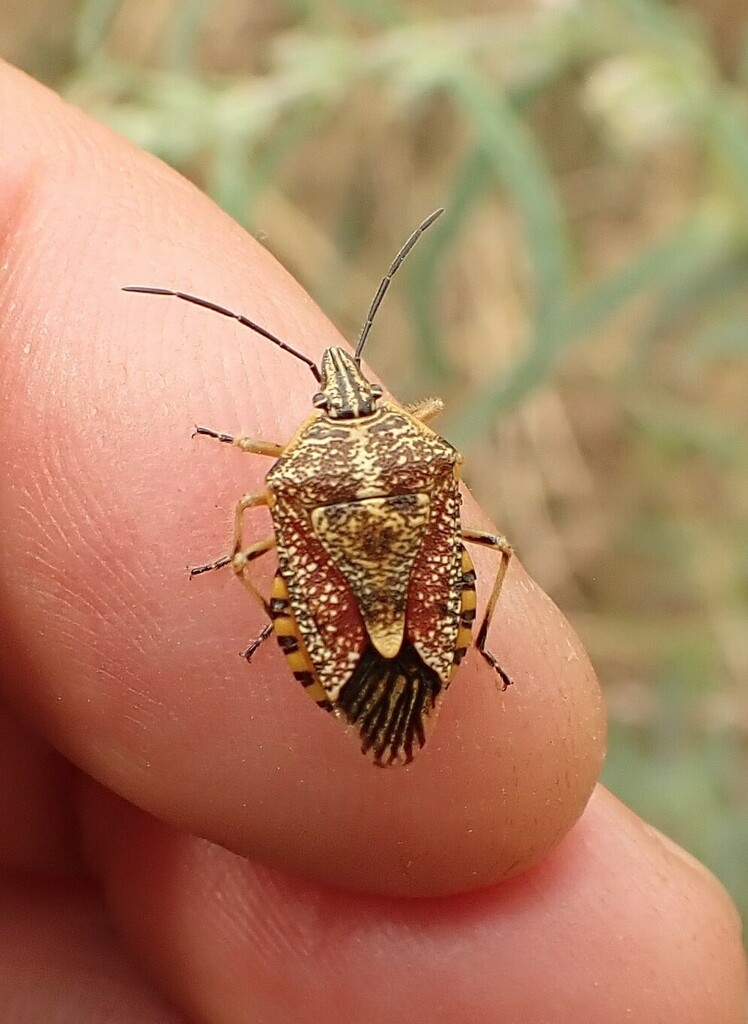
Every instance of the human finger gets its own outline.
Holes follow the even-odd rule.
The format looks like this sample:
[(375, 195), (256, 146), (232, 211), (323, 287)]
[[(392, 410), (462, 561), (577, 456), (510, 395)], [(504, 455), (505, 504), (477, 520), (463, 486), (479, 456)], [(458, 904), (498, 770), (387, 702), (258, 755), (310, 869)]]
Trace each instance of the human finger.
[[(516, 684), (500, 694), (494, 672), (473, 649), (459, 671), (426, 749), (408, 769), (375, 771), (337, 722), (317, 710), (293, 679), (275, 645), (264, 644), (248, 669), (237, 654), (264, 626), (262, 614), (233, 579), (215, 573), (190, 583), (185, 567), (227, 550), (226, 520), (239, 493), (261, 491), (267, 463), (188, 435), (195, 421), (284, 443), (309, 410), (314, 382), (303, 366), (255, 335), (171, 299), (122, 294), (123, 284), (154, 284), (194, 291), (243, 311), (314, 358), (337, 337), (328, 322), (276, 261), (185, 181), (10, 68), (0, 72), (0, 107), (5, 139), (0, 191), (7, 275), (2, 282), (3, 334), (2, 480), (0, 531), (4, 562), (0, 599), (7, 649), (5, 695), (26, 719), (82, 770), (157, 817), (283, 870), (363, 890), (414, 894), (445, 893), (488, 885), (536, 861), (566, 833), (585, 806), (599, 769), (606, 732), (597, 682), (580, 644), (556, 607), (514, 562), (488, 640)], [(491, 552), (476, 556), (482, 608), (497, 564)], [(258, 565), (258, 585), (266, 590), (274, 569)], [(481, 526), (475, 506), (465, 503), (465, 521)], [(271, 528), (258, 512), (258, 537)]]
[(180, 834), (100, 790), (88, 789), (82, 801), (89, 855), (117, 924), (161, 988), (189, 1015), (212, 1024), (241, 1024), (245, 1021), (372, 1024), (383, 1020), (465, 1022), (521, 1021), (560, 1024), (743, 1024), (746, 1005), (746, 974), (738, 916), (723, 889), (707, 871), (599, 788), (573, 831), (540, 864), (516, 878), (480, 891), (431, 901), (344, 893), (268, 870), (205, 841)]

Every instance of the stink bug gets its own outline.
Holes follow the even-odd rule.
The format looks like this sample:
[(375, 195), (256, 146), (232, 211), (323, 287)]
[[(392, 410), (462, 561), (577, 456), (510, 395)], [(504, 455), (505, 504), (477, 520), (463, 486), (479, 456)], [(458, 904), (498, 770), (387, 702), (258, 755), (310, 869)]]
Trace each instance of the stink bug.
[[(459, 480), (462, 456), (427, 425), (443, 408), (436, 398), (406, 408), (383, 398), (381, 386), (368, 382), (361, 369), (361, 354), (375, 316), (392, 278), (420, 236), (443, 211), (437, 210), (411, 235), (394, 260), (376, 292), (353, 354), (338, 346), (325, 350), (320, 366), (250, 319), (192, 295), (158, 288), (131, 287), (124, 290), (173, 296), (237, 320), (309, 366), (320, 388), (311, 401), (315, 409), (285, 445), (198, 427), (195, 432), (254, 454), (275, 457), (262, 492), (244, 495), (236, 504), (232, 552), (190, 571), (193, 576), (230, 565), (271, 619), (245, 653), (247, 661), (273, 631), (292, 671), (318, 705), (357, 728), (363, 749), (378, 765), (407, 764), (425, 741), (425, 720), (433, 715), (467, 649), (476, 612), (475, 572), (464, 542), (494, 547), (501, 558), (475, 645), (507, 687), (510, 679), (485, 647), (486, 636), (512, 552), (506, 538), (461, 526)], [(258, 592), (248, 573), (251, 562), (275, 548), (279, 562), (268, 600)], [(246, 546), (243, 534), (244, 511), (257, 506), (269, 507), (274, 534)]]

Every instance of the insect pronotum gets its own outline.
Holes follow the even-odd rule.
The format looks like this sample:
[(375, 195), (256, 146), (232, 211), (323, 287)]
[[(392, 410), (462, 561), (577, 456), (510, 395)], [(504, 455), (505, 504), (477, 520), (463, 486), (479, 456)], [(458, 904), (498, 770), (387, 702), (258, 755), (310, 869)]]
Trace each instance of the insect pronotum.
[[(233, 549), (218, 559), (191, 569), (192, 576), (230, 566), (261, 605), (270, 621), (245, 652), (247, 662), (273, 631), (293, 673), (318, 705), (358, 729), (362, 749), (379, 765), (405, 764), (425, 742), (425, 721), (434, 715), (469, 645), (476, 612), (475, 571), (464, 543), (489, 546), (499, 552), (498, 570), (474, 645), (507, 687), (511, 681), (484, 644), (512, 552), (505, 537), (461, 526), (459, 479), (462, 456), (427, 425), (444, 408), (438, 398), (405, 407), (384, 398), (380, 385), (368, 381), (361, 368), (361, 354), (374, 318), (393, 277), (419, 238), (443, 211), (437, 209), (416, 229), (396, 256), (375, 294), (353, 354), (338, 346), (325, 350), (320, 365), (245, 316), (193, 295), (161, 288), (129, 287), (124, 291), (173, 296), (238, 321), (308, 366), (320, 387), (312, 400), (314, 410), (285, 444), (198, 427), (195, 432), (254, 454), (275, 458), (262, 491), (240, 497), (235, 509)], [(248, 545), (244, 538), (244, 512), (259, 505), (269, 507), (274, 533)], [(260, 593), (249, 575), (252, 562), (275, 549), (279, 561), (268, 599)]]

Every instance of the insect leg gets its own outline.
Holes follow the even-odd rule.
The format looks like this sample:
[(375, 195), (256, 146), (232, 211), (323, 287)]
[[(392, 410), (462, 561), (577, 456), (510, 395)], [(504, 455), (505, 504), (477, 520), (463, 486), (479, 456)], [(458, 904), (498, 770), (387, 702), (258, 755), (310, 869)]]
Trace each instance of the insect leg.
[(269, 615), (269, 602), (264, 598), (253, 584), (246, 571), (248, 564), (268, 551), (276, 547), (276, 536), (272, 535), (266, 539), (257, 542), (245, 549), (236, 552), (231, 560), (234, 571), (249, 591), (261, 605), (265, 612)]
[(273, 625), (272, 622), (265, 626), (256, 640), (252, 642), (242, 654), (245, 659), (249, 663), (257, 650), (261, 645), (273, 632)]
[(234, 555), (226, 555), (217, 559), (212, 562), (189, 568), (190, 578), (201, 574), (208, 571), (219, 569), (231, 563)]
[(425, 423), (429, 422), (441, 413), (445, 406), (440, 398), (429, 398), (413, 404), (406, 407), (407, 411), (418, 419)]
[(487, 633), (503, 584), (513, 550), (507, 539), (502, 535), (496, 535), (463, 527), (462, 536), (465, 541), (499, 550), (501, 558), (491, 593), (476, 640), (476, 647), (485, 659), (501, 677), (504, 689), (513, 682), (506, 673), (499, 665), (495, 656), (485, 649)]
[(201, 435), (210, 437), (231, 445), (237, 446), (241, 451), (278, 458), (284, 452), (285, 446), (279, 444), (245, 436), (236, 437), (232, 435), (201, 426), (196, 426), (193, 435)]
[[(249, 508), (268, 504), (268, 498), (266, 492), (253, 495), (245, 495), (238, 501), (235, 509), (234, 530), (234, 541), (232, 552), (213, 561), (190, 569), (190, 578), (208, 571), (218, 569), (235, 562), (236, 558), (241, 554), (243, 513)], [(274, 539), (270, 538), (273, 542), (262, 548), (258, 554), (270, 549), (274, 544)], [(234, 566), (235, 572), (241, 573), (244, 566)]]

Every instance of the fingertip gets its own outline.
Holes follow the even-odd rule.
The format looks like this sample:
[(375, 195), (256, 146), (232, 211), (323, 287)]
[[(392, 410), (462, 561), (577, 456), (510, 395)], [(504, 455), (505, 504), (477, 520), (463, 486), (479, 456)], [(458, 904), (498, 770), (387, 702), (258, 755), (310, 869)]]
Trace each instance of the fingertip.
[[(50, 741), (100, 782), (156, 816), (287, 871), (363, 890), (424, 895), (480, 888), (532, 864), (564, 836), (583, 810), (599, 769), (604, 743), (604, 716), (594, 672), (562, 615), (514, 563), (488, 639), (515, 684), (501, 694), (490, 666), (472, 649), (454, 680), (426, 748), (410, 768), (377, 771), (360, 756), (356, 738), (316, 708), (289, 674), (281, 654), (266, 644), (248, 668), (238, 655), (265, 625), (258, 610), (232, 579), (208, 572), (190, 587), (186, 566), (226, 554), (231, 511), (240, 494), (262, 490), (267, 462), (187, 435), (195, 420), (285, 443), (311, 407), (310, 377), (284, 353), (218, 316), (166, 297), (121, 293), (130, 284), (188, 290), (240, 310), (313, 357), (336, 339), (330, 323), (270, 256), (185, 181), (21, 76), (12, 79), (25, 120), (5, 95), (5, 127), (15, 149), (37, 155), (43, 175), (30, 183), (23, 215), (14, 225), (5, 307), (12, 312), (5, 383), (14, 400), (3, 408), (4, 513), (0, 526), (5, 552), (8, 631), (21, 655), (5, 684), (9, 697)], [(496, 566), (492, 551), (476, 555), (484, 604)], [(65, 140), (50, 171), (48, 126), (54, 123)], [(266, 588), (274, 569), (258, 565), (257, 582)], [(270, 529), (259, 509), (251, 528)]]

